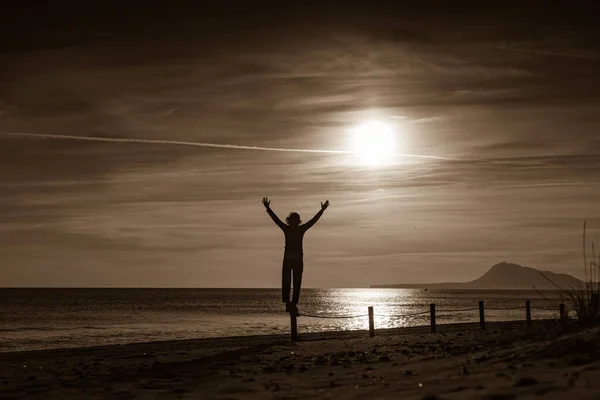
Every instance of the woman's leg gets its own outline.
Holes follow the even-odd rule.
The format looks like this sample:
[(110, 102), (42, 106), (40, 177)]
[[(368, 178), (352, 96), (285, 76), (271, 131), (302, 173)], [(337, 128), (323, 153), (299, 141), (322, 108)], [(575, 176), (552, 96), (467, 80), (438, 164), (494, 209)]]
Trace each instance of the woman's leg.
[(292, 271), (288, 262), (284, 259), (282, 270), (282, 301), (287, 304), (290, 300), (290, 293), (291, 279)]
[(303, 259), (298, 259), (293, 268), (293, 288), (294, 286), (293, 294), (293, 298), (292, 302), (297, 305), (299, 301), (302, 280), (303, 266)]

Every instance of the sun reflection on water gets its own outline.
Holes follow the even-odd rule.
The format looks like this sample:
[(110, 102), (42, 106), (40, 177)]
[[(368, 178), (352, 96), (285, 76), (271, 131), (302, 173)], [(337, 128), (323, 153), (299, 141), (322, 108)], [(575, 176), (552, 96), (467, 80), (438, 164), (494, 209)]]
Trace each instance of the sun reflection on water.
[(411, 317), (398, 318), (393, 315), (398, 315), (414, 313), (419, 304), (418, 300), (414, 296), (414, 291), (409, 289), (331, 289), (326, 292), (327, 296), (316, 296), (309, 299), (309, 304), (304, 305), (308, 313), (313, 312), (317, 315), (325, 317), (342, 316), (346, 317), (355, 316), (361, 316), (354, 318), (337, 318), (314, 320), (314, 330), (322, 330), (326, 327), (338, 330), (357, 330), (368, 329), (368, 306), (374, 306), (375, 324), (380, 328), (388, 328), (414, 325), (416, 321)]
[[(502, 293), (490, 291), (427, 291), (420, 289), (313, 289), (302, 301), (301, 312), (307, 315), (314, 315), (322, 318), (304, 318), (300, 321), (304, 332), (368, 330), (368, 307), (373, 305), (375, 329), (382, 329), (430, 325), (429, 307), (430, 303), (436, 303), (436, 317), (439, 324), (463, 322), (477, 322), (479, 317), (476, 309), (479, 300), (484, 299), (489, 306), (524, 306), (524, 299), (532, 297), (531, 293)], [(523, 310), (518, 309), (509, 311), (499, 310), (486, 310), (486, 319), (490, 321), (517, 320), (523, 318)], [(544, 313), (539, 313), (538, 318), (549, 317)], [(346, 317), (357, 316), (353, 318), (332, 318), (337, 316)], [(454, 310), (471, 308), (464, 312)]]

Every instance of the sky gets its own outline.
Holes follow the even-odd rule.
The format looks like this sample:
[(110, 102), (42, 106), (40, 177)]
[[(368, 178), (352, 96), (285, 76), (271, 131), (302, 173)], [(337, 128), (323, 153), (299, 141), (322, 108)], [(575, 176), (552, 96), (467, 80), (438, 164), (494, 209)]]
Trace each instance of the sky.
[[(304, 239), (304, 287), (363, 287), (373, 284), (467, 281), (476, 278), (502, 260), (583, 278), (582, 225), (587, 220), (589, 237), (600, 243), (600, 36), (591, 2), (530, 2), (524, 5), (424, 1), (392, 6), (374, 1), (340, 7), (328, 2), (294, 4), (226, 1), (200, 7), (190, 2), (93, 2), (9, 2), (0, 22), (0, 287), (276, 287), (280, 284), (284, 237), (265, 212), (260, 199), (269, 196), (272, 209), (282, 217), (296, 210), (306, 222), (326, 201), (332, 204)], [(356, 154), (267, 151), (236, 146), (283, 149), (351, 150), (352, 133), (362, 122), (376, 120), (393, 127), (398, 153), (439, 157), (423, 158), (396, 155), (382, 165), (365, 165)], [(52, 135), (137, 140), (133, 142), (88, 141), (35, 136)], [(173, 145), (160, 140), (230, 145), (226, 148)]]

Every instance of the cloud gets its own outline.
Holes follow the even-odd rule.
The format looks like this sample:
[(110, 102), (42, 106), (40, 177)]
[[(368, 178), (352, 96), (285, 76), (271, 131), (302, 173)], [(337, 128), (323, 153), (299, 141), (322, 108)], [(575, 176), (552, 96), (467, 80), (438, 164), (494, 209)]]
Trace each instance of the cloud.
[(502, 46), (495, 47), (499, 50), (526, 54), (535, 55), (557, 57), (574, 58), (579, 59), (600, 61), (600, 54), (588, 51), (574, 50), (569, 52), (548, 50), (538, 49), (523, 47), (515, 47), (508, 45)]

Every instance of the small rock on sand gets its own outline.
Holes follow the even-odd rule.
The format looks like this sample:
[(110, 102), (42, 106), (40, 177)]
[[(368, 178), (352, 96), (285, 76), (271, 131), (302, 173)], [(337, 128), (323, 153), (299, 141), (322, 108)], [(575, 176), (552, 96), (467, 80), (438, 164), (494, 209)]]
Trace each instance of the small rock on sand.
[(539, 383), (536, 379), (529, 377), (523, 377), (516, 382), (514, 386), (521, 387), (526, 386), (530, 386), (535, 385)]

